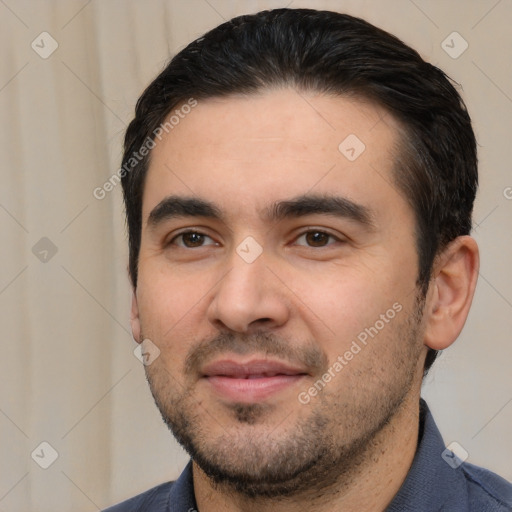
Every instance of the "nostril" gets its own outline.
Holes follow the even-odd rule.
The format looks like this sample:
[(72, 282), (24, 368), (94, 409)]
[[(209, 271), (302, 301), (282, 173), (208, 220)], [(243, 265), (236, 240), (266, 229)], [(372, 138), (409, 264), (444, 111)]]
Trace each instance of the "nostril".
[(265, 325), (273, 322), (273, 319), (268, 317), (264, 317), (266, 318), (262, 318), (252, 321), (250, 324), (250, 326), (255, 326), (265, 324)]
[(268, 318), (261, 318), (254, 321), (251, 323), (267, 323), (272, 321), (272, 319), (267, 317)]

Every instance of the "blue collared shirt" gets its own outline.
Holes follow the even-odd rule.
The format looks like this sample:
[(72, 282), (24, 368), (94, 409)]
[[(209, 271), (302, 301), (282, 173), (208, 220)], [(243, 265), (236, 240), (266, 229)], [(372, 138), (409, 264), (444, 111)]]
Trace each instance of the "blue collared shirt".
[[(399, 491), (387, 508), (385, 512), (512, 512), (512, 484), (492, 472), (468, 463), (448, 463), (455, 459), (449, 454), (442, 455), (445, 450), (443, 440), (426, 403), (421, 399), (419, 442), (413, 463), (406, 478)], [(193, 489), (192, 465), (190, 461), (176, 482), (165, 483), (104, 511), (105, 512), (198, 512)]]

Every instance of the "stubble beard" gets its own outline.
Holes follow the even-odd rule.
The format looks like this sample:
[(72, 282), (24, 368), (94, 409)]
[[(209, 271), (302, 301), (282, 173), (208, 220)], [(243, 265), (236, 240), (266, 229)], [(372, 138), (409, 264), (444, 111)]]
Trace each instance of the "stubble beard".
[[(392, 366), (380, 381), (370, 374), (366, 380), (372, 380), (372, 385), (361, 386), (359, 380), (343, 389), (344, 396), (334, 395), (336, 383), (331, 383), (307, 405), (300, 405), (297, 400), (286, 410), (278, 410), (274, 405), (236, 403), (219, 406), (226, 408), (230, 419), (228, 426), (216, 419), (212, 404), (204, 404), (194, 396), (195, 386), (180, 387), (164, 366), (153, 365), (146, 367), (147, 377), (155, 402), (172, 433), (215, 487), (239, 494), (247, 498), (281, 498), (305, 494), (320, 494), (328, 487), (337, 485), (338, 489), (348, 486), (375, 447), (375, 439), (400, 411), (413, 385), (420, 350), (418, 340), (422, 303), (418, 301), (414, 313), (394, 329), (393, 337), (374, 341), (388, 343), (395, 339), (403, 339), (402, 347), (390, 355), (389, 361)], [(263, 344), (268, 352), (277, 352), (275, 348), (285, 346), (272, 336), (263, 334), (254, 339), (244, 341), (242, 352)], [(233, 339), (224, 337), (219, 345), (237, 347)], [(297, 407), (310, 409), (308, 414), (294, 415)], [(226, 410), (221, 417), (226, 418)]]

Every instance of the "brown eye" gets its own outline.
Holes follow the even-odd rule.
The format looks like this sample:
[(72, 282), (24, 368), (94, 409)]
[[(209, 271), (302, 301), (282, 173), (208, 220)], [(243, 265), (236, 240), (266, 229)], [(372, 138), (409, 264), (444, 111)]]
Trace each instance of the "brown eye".
[(202, 245), (203, 245), (205, 236), (199, 233), (198, 233), (190, 232), (192, 233), (187, 233), (182, 235), (182, 239), (185, 246), (190, 247), (198, 247)]
[(322, 247), (328, 245), (329, 239), (332, 237), (326, 233), (318, 231), (311, 231), (305, 234), (305, 239), (308, 245), (315, 247)]
[(171, 241), (171, 244), (176, 245), (180, 247), (187, 248), (196, 248), (201, 247), (207, 245), (215, 245), (215, 242), (208, 236), (198, 232), (192, 231), (188, 231), (190, 232), (185, 232), (178, 235)]
[(323, 231), (317, 230), (310, 230), (305, 232), (297, 238), (296, 243), (297, 245), (315, 248), (320, 248), (325, 247), (331, 245), (338, 240), (335, 236)]

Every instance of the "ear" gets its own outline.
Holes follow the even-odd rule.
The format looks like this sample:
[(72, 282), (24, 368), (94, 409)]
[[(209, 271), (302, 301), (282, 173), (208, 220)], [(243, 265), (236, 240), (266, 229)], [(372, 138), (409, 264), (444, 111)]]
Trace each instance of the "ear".
[(471, 236), (461, 236), (452, 241), (435, 260), (433, 272), (433, 282), (431, 282), (425, 312), (426, 327), (424, 340), (424, 344), (430, 348), (437, 350), (443, 350), (452, 344), (457, 338), (462, 330), (469, 312), (477, 282), (479, 267), (479, 253), (476, 241)]
[(132, 334), (134, 339), (137, 343), (141, 343), (142, 339), (141, 338), (141, 331), (138, 302), (136, 294), (136, 290), (134, 288), (132, 295), (131, 315), (130, 319)]

